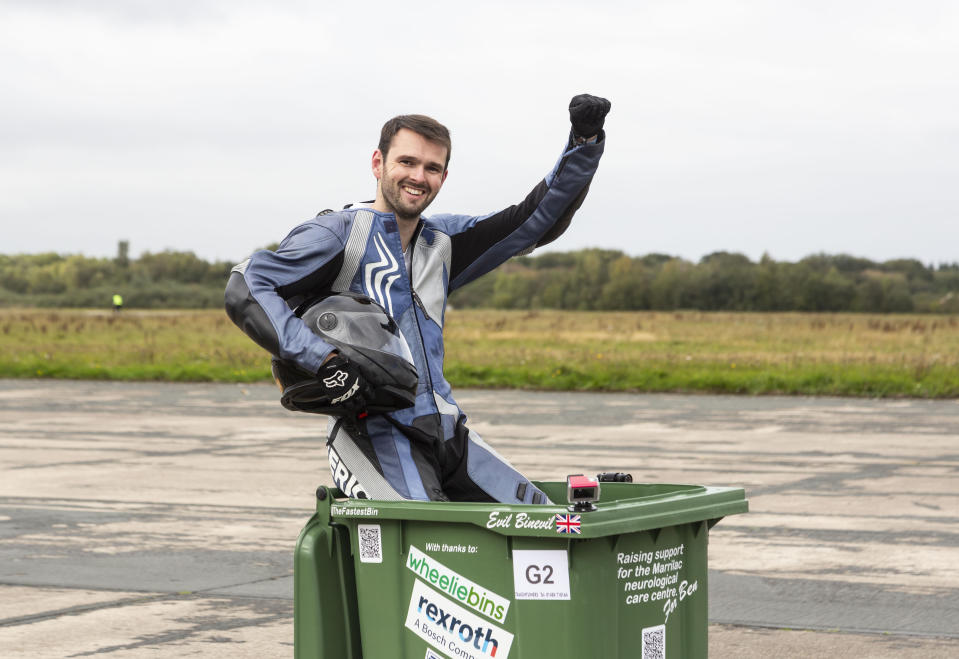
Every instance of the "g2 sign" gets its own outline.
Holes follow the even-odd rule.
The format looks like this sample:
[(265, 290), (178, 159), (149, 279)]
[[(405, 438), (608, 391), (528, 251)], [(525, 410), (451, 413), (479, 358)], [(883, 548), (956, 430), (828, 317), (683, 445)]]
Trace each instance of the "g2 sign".
[(570, 600), (568, 553), (564, 550), (513, 550), (514, 596), (516, 600), (548, 600)]
[(556, 584), (553, 578), (554, 570), (553, 565), (547, 564), (541, 565), (531, 564), (526, 567), (525, 574), (526, 582), (531, 585), (535, 585), (542, 584), (550, 586)]

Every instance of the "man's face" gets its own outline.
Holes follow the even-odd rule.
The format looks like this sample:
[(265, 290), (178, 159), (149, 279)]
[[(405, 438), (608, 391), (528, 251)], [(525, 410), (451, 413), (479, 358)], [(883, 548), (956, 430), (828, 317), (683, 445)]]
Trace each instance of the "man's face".
[(445, 146), (427, 140), (419, 134), (407, 129), (401, 129), (393, 138), (387, 154), (383, 154), (377, 149), (373, 156), (373, 172), (378, 181), (377, 206), (383, 205), (382, 210), (391, 211), (401, 220), (417, 220), (437, 195), (447, 175), (445, 166), (447, 153)]

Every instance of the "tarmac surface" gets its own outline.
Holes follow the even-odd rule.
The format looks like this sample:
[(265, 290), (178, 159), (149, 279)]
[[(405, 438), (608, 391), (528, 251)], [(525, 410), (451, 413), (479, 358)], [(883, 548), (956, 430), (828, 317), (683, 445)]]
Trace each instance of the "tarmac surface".
[[(299, 530), (312, 513), (316, 485), (331, 483), (323, 440), (325, 418), (283, 411), (272, 386), (0, 380), (0, 657), (292, 657), (292, 547)], [(709, 534), (710, 657), (745, 659), (773, 657), (959, 657), (959, 401), (929, 401), (463, 391), (457, 399), (472, 416), (471, 426), (533, 479), (563, 480), (569, 472), (629, 471), (636, 481), (745, 486), (751, 512), (723, 519)]]

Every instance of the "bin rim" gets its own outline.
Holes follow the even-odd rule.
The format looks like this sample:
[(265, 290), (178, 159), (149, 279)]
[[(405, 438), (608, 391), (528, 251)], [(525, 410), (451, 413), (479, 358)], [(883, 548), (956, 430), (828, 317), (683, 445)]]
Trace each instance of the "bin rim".
[[(462, 502), (390, 501), (364, 499), (347, 499), (341, 491), (331, 488), (327, 497), (317, 502), (318, 511), (328, 514), (331, 523), (353, 524), (360, 523), (375, 523), (379, 520), (402, 520), (448, 524), (472, 524), (501, 535), (573, 538), (593, 538), (654, 529), (701, 521), (711, 526), (727, 515), (748, 512), (748, 502), (743, 488), (679, 484), (645, 483), (603, 483), (603, 497), (594, 512), (571, 512), (563, 502), (542, 505)], [(555, 499), (560, 491), (564, 497), (566, 482), (533, 482)]]

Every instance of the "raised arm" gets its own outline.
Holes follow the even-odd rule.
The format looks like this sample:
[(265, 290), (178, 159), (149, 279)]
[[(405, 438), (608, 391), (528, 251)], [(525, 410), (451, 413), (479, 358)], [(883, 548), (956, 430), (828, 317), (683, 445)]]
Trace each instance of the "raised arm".
[(488, 272), (515, 255), (527, 253), (558, 238), (567, 229), (574, 214), (582, 204), (605, 147), (604, 120), (611, 106), (608, 100), (588, 95), (580, 95), (573, 98), (570, 104), (571, 131), (562, 155), (547, 176), (537, 184), (521, 203), (485, 216), (434, 216), (433, 220), (444, 226), (449, 233), (451, 241), (450, 290), (457, 288)]

